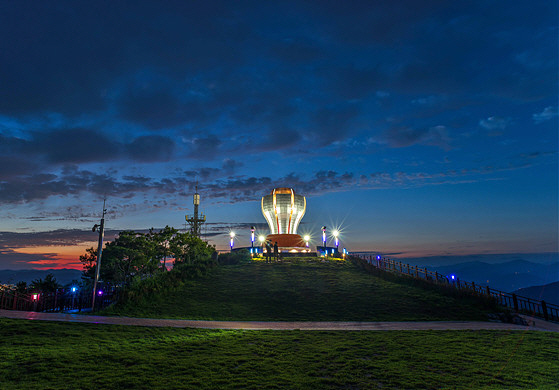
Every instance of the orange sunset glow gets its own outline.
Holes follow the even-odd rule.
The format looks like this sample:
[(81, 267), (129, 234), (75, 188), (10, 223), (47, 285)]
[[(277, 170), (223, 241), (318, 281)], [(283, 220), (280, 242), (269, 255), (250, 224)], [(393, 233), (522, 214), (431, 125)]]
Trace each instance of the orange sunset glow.
[(14, 253), (42, 255), (43, 258), (36, 260), (28, 261), (37, 269), (45, 268), (52, 269), (73, 269), (82, 270), (82, 266), (79, 260), (79, 256), (85, 253), (85, 250), (90, 247), (95, 247), (96, 242), (89, 243), (81, 243), (80, 245), (68, 246), (33, 246), (14, 249)]

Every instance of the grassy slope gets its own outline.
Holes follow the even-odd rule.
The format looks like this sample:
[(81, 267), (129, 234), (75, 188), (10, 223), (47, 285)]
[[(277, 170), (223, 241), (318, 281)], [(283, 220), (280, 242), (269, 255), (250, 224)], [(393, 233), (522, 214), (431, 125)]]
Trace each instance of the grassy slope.
[(109, 388), (113, 389), (226, 388), (454, 388), (458, 389), (485, 388), (521, 388), (556, 389), (559, 381), (559, 364), (556, 358), (559, 347), (559, 335), (545, 332), (438, 331), (378, 332), (231, 331), (132, 327), (69, 323), (56, 323), (0, 319), (0, 389), (68, 389), (73, 388), (90, 389)]
[(485, 320), (488, 309), (481, 307), (477, 300), (467, 297), (457, 298), (446, 295), (435, 289), (423, 288), (412, 283), (391, 281), (377, 277), (344, 262), (336, 261), (326, 263), (312, 262), (308, 263), (280, 264), (253, 263), (244, 265), (217, 267), (209, 276), (187, 282), (184, 286), (174, 291), (161, 292), (139, 303), (129, 303), (105, 310), (103, 314), (148, 317), (229, 320), (311, 320), (315, 321), (330, 320), (406, 321), (423, 320)]

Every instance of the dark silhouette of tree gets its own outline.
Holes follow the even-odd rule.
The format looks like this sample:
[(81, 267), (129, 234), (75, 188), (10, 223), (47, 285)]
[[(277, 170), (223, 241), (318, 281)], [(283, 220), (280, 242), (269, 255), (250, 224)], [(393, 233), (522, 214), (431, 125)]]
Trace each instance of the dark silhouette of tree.
[[(150, 276), (165, 269), (167, 260), (173, 258), (175, 264), (181, 263), (192, 264), (210, 262), (216, 249), (197, 237), (193, 236), (189, 233), (180, 233), (177, 229), (167, 226), (158, 232), (152, 228), (149, 232), (145, 234), (132, 231), (121, 231), (116, 239), (111, 242), (106, 243), (102, 257), (100, 275), (101, 280), (117, 285), (121, 284), (128, 285), (134, 277), (142, 279)], [(79, 256), (84, 268), (84, 278), (91, 280), (94, 276), (96, 264), (96, 252), (93, 248), (89, 248), (84, 255)]]
[(21, 281), (17, 283), (15, 287), (15, 291), (19, 293), (26, 293), (28, 289), (27, 282), (23, 281)]
[(58, 289), (62, 287), (57, 281), (54, 274), (50, 273), (46, 275), (44, 280), (40, 278), (32, 281), (30, 288), (34, 290), (45, 292), (54, 292)]
[(80, 255), (79, 259), (82, 264), (84, 269), (82, 277), (86, 279), (93, 279), (95, 272), (96, 262), (97, 258), (97, 254), (96, 250), (92, 247), (86, 249), (85, 255)]
[(205, 262), (212, 261), (212, 256), (215, 251), (215, 247), (209, 245), (199, 238), (189, 233), (178, 233), (170, 240), (170, 246), (171, 254), (175, 259), (175, 263), (179, 263), (194, 264), (200, 262)]

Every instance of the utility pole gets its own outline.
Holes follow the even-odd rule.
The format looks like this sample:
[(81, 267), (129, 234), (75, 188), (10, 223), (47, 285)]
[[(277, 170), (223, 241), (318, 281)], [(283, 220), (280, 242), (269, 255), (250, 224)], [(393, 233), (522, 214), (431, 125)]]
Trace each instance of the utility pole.
[(102, 252), (104, 233), (104, 219), (106, 211), (105, 206), (106, 199), (104, 199), (102, 217), (100, 224), (95, 224), (92, 230), (93, 232), (99, 227), (99, 237), (97, 255), (97, 259), (96, 270), (93, 289), (92, 302), (92, 311), (94, 311), (98, 280), (99, 280)]
[(200, 238), (201, 234), (201, 228), (202, 224), (206, 221), (206, 217), (203, 213), (199, 215), (200, 196), (197, 191), (197, 184), (195, 187), (195, 193), (193, 197), (194, 210), (194, 214), (192, 216), (186, 215), (185, 218), (186, 222), (190, 225), (190, 233), (194, 236)]

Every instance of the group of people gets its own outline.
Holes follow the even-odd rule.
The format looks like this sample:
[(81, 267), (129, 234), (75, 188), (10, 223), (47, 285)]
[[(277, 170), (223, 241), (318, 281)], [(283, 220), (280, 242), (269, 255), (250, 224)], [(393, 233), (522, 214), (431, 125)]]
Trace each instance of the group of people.
[(276, 241), (273, 246), (273, 248), (270, 241), (266, 241), (265, 246), (265, 252), (264, 254), (266, 259), (266, 263), (274, 261), (279, 261), (279, 254), (278, 245)]

